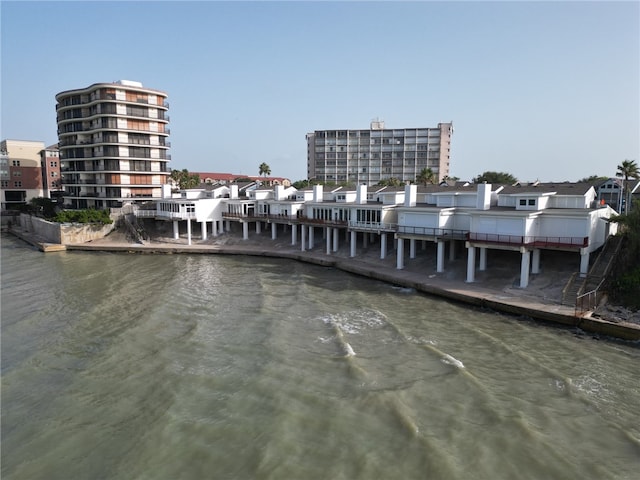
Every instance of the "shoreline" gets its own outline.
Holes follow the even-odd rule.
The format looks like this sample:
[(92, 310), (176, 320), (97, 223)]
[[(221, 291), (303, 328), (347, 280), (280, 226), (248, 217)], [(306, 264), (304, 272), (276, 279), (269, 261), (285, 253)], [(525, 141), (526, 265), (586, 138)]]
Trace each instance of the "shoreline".
[(493, 288), (480, 282), (469, 283), (452, 280), (446, 276), (428, 275), (423, 271), (399, 270), (385, 265), (383, 261), (359, 256), (353, 258), (338, 254), (328, 255), (318, 248), (302, 251), (291, 246), (287, 248), (262, 238), (255, 240), (245, 240), (238, 244), (236, 239), (224, 238), (212, 239), (208, 242), (190, 245), (166, 239), (155, 240), (147, 244), (128, 243), (122, 239), (105, 238), (82, 244), (62, 245), (39, 241), (28, 232), (13, 228), (6, 231), (45, 252), (72, 251), (84, 251), (145, 254), (214, 254), (256, 256), (287, 259), (331, 268), (415, 290), (419, 292), (453, 301), (512, 315), (526, 317), (549, 324), (579, 329), (589, 333), (632, 342), (640, 341), (640, 324), (625, 322), (614, 322), (594, 317), (590, 312), (582, 316), (574, 316), (574, 308), (551, 301), (544, 295), (539, 299), (526, 289), (501, 288), (501, 284), (493, 283)]

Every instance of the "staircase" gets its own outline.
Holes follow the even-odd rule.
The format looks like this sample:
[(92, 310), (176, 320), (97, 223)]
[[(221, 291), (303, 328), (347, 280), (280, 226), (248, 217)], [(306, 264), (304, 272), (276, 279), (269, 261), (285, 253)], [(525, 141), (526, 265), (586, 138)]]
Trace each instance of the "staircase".
[(578, 273), (574, 273), (563, 290), (562, 305), (575, 306), (577, 298), (582, 294), (595, 291), (601, 288), (604, 280), (610, 271), (614, 260), (620, 250), (622, 237), (618, 236), (614, 236), (609, 238), (585, 278), (581, 278)]
[(576, 302), (576, 298), (584, 291), (585, 279), (579, 276), (578, 272), (574, 272), (563, 290), (561, 304), (564, 305), (574, 307)]
[(145, 244), (145, 241), (149, 238), (144, 230), (137, 221), (137, 217), (133, 214), (126, 214), (122, 216), (124, 224), (129, 232), (135, 240), (137, 242), (141, 244)]

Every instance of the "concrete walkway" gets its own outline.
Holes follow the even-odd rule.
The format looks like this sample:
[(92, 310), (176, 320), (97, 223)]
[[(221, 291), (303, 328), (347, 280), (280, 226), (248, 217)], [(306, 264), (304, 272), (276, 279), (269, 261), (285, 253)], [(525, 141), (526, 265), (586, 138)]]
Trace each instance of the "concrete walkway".
[(589, 314), (575, 317), (574, 308), (560, 304), (561, 291), (573, 271), (551, 258), (547, 268), (533, 278), (526, 290), (513, 286), (519, 274), (519, 264), (511, 259), (498, 256), (489, 260), (487, 271), (477, 272), (475, 283), (466, 283), (466, 257), (447, 262), (444, 273), (435, 273), (435, 253), (427, 251), (418, 253), (415, 258), (406, 260), (404, 269), (396, 269), (395, 251), (381, 260), (379, 250), (373, 247), (369, 250), (361, 249), (354, 258), (349, 257), (348, 248), (344, 247), (328, 255), (321, 244), (310, 250), (301, 251), (300, 247), (290, 245), (286, 239), (274, 240), (265, 236), (253, 235), (249, 240), (242, 240), (231, 234), (187, 245), (187, 239), (159, 238), (145, 244), (129, 243), (123, 234), (109, 235), (103, 239), (81, 244), (60, 246), (43, 242), (26, 232), (14, 228), (11, 233), (35, 245), (43, 252), (65, 250), (73, 251), (108, 251), (113, 252), (175, 254), (180, 253), (242, 255), (283, 258), (324, 266), (406, 287), (459, 302), (581, 329), (588, 332), (633, 341), (640, 341), (640, 325), (632, 323), (616, 323), (593, 317)]

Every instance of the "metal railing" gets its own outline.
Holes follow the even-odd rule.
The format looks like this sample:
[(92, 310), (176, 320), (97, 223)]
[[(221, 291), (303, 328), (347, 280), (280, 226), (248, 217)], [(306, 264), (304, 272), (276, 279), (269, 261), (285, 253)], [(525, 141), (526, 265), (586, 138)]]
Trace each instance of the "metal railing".
[(576, 299), (574, 315), (577, 316), (581, 316), (585, 313), (596, 309), (605, 293), (602, 287), (604, 283), (604, 278), (596, 288), (592, 290), (579, 295)]
[(351, 220), (349, 223), (349, 228), (352, 228), (361, 230), (380, 231), (395, 232), (397, 228), (397, 224), (388, 223), (380, 222), (364, 222), (355, 220)]
[(467, 239), (468, 231), (457, 229), (449, 229), (437, 227), (425, 227), (403, 226), (398, 226), (397, 233), (435, 237), (447, 237), (453, 239), (458, 239), (462, 240)]
[(500, 234), (492, 234), (469, 232), (467, 236), (467, 240), (488, 243), (519, 246), (542, 247), (564, 247), (583, 248), (588, 246), (589, 237), (561, 237), (539, 236), (506, 235)]

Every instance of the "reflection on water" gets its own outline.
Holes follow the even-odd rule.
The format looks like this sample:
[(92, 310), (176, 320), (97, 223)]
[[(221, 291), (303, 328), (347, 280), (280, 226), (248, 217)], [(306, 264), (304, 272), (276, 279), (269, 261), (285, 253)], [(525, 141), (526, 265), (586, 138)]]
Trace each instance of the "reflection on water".
[(464, 478), (635, 479), (640, 465), (638, 350), (629, 344), (593, 340), (590, 336), (466, 307), (325, 268), (271, 259), (213, 256), (62, 253), (42, 254), (9, 237), (2, 237), (2, 478), (181, 479), (223, 478), (280, 479)]

